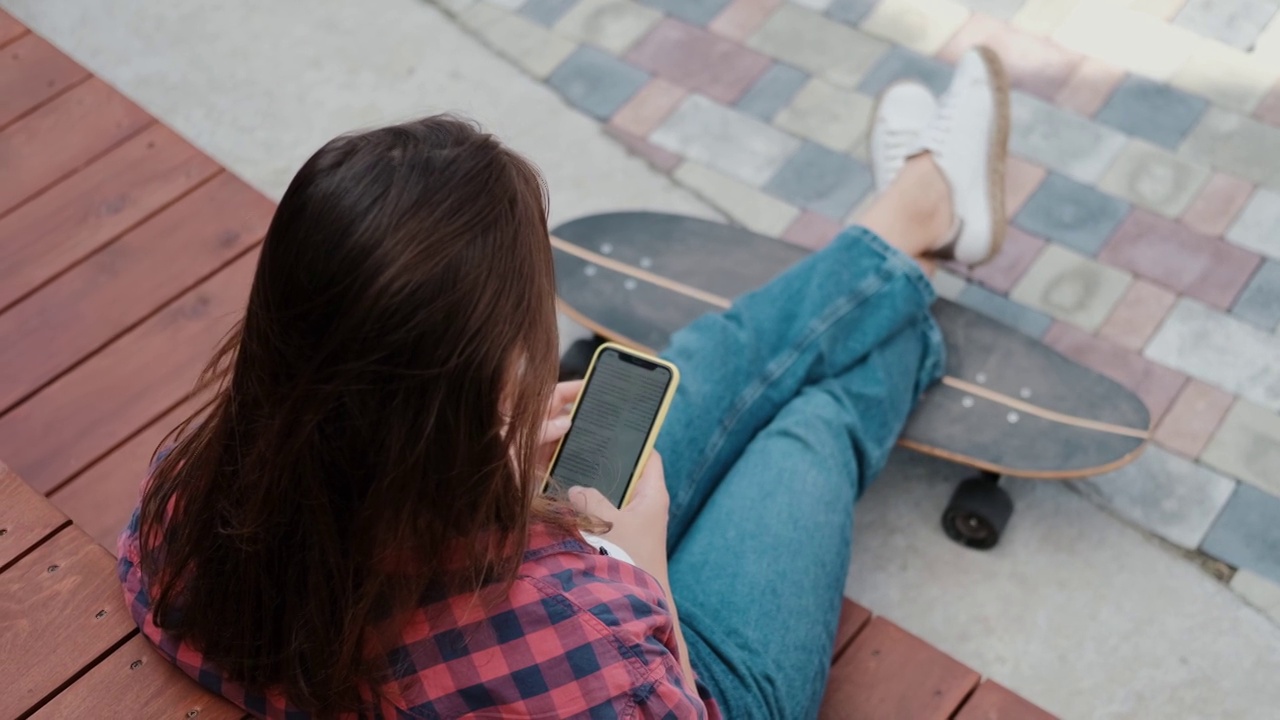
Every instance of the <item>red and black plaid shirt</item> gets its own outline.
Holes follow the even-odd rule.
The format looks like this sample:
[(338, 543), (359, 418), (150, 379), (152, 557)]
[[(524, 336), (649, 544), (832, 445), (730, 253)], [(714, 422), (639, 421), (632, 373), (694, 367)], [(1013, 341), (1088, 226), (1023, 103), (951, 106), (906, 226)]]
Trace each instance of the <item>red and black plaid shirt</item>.
[[(626, 562), (600, 553), (579, 538), (555, 534), (549, 527), (534, 527), (518, 578), (503, 603), (484, 609), (471, 594), (447, 598), (418, 609), (403, 630), (399, 644), (383, 652), (391, 681), (379, 688), (379, 699), (363, 716), (385, 718), (533, 717), (552, 718), (719, 718), (719, 711), (704, 686), (689, 688), (682, 674), (672, 621), (662, 588), (653, 577)], [(290, 719), (311, 717), (295, 709), (279, 693), (253, 693), (226, 678), (193, 647), (179, 641), (154, 624), (148, 586), (139, 566), (138, 517), (137, 512), (119, 539), (119, 574), (127, 603), (143, 634), (190, 677), (260, 717)]]

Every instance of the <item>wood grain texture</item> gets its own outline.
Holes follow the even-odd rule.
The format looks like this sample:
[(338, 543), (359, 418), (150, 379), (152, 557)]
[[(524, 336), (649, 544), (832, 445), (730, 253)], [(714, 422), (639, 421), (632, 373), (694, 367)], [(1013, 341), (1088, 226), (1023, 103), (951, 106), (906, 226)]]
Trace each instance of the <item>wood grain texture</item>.
[(872, 613), (864, 607), (845, 598), (842, 602), (842, 608), (837, 629), (832, 662), (835, 663), (842, 656), (854, 639), (864, 628), (871, 619)]
[(0, 184), (0, 215), (7, 213), (20, 203), (69, 173), (83, 166), (153, 121), (146, 113), (99, 79), (93, 77), (0, 131), (0, 168), (5, 168)]
[(1055, 717), (995, 682), (987, 680), (978, 687), (955, 716), (954, 720), (1055, 720)]
[(224, 172), (126, 235), (105, 247), (0, 316), (0, 337), (22, 339), (0, 347), (0, 412), (7, 409), (127, 329), (258, 242), (266, 230), (273, 209), (270, 202), (234, 176)]
[[(214, 162), (164, 126), (155, 125), (138, 134), (96, 161), (0, 219), (0, 312), (44, 283), (170, 203), (220, 170)], [(173, 239), (183, 241), (185, 234)]]
[(27, 33), (27, 29), (15, 18), (4, 11), (0, 9), (0, 47)]
[(129, 520), (138, 501), (140, 487), (148, 471), (153, 454), (161, 440), (200, 406), (194, 399), (179, 406), (145, 428), (52, 494), (49, 500), (79, 527), (115, 555), (117, 537)]
[(979, 681), (979, 674), (883, 618), (875, 618), (867, 625), (832, 669), (820, 716), (824, 720), (947, 720)]
[(185, 399), (218, 343), (242, 316), (257, 259), (256, 248), (190, 291), (13, 410), (0, 418), (0, 455), (37, 490), (46, 494)]
[(20, 116), (56, 95), (72, 85), (90, 76), (87, 71), (42, 38), (34, 34), (27, 34), (4, 47), (0, 52), (0, 129)]
[(68, 523), (68, 518), (41, 495), (33, 490), (16, 474), (5, 465), (0, 462), (0, 568), (5, 568), (16, 558)]
[(137, 629), (125, 609), (121, 590), (114, 571), (115, 563), (111, 556), (78, 529), (68, 526), (0, 575), (0, 675), (7, 689), (0, 694), (0, 717), (9, 718), (22, 714)]
[(60, 693), (31, 717), (35, 720), (59, 720), (63, 718), (170, 718), (177, 720), (196, 717), (200, 720), (238, 720), (246, 716), (245, 712), (228, 701), (207, 691), (179, 670), (154, 649), (146, 638), (138, 634), (104, 659), (85, 675)]

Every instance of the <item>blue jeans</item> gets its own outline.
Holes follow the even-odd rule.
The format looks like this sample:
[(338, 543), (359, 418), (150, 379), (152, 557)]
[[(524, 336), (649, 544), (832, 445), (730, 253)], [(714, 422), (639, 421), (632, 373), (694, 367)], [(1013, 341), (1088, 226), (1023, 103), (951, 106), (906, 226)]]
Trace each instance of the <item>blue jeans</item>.
[(866, 229), (853, 228), (764, 287), (740, 298), (725, 313), (704, 316), (676, 334), (664, 355), (681, 369), (682, 381), (656, 446), (663, 457), (671, 501), (668, 546), (672, 589), (694, 668), (730, 718), (816, 718), (825, 686), (851, 553), (853, 503), (882, 468), (919, 395), (941, 376), (944, 350), (941, 335), (929, 312), (934, 292), (917, 264)]

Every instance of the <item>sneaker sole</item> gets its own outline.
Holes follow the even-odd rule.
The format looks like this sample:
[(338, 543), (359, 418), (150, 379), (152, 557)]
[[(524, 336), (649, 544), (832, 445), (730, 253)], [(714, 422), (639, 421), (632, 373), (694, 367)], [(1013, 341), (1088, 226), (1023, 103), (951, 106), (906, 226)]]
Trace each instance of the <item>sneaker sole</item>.
[(1005, 177), (1007, 157), (1007, 146), (1010, 129), (1010, 92), (1008, 76), (1002, 61), (993, 50), (985, 46), (977, 46), (977, 50), (992, 78), (995, 122), (991, 130), (988, 164), (990, 209), (992, 221), (992, 247), (987, 257), (971, 266), (975, 267), (989, 261), (998, 254), (1004, 243), (1007, 225), (1005, 197)]

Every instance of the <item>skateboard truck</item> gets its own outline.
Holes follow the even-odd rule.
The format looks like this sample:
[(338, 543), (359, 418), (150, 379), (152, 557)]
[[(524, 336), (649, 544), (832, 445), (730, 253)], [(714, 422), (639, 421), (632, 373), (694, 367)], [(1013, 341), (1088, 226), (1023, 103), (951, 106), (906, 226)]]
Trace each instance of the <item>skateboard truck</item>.
[(942, 528), (948, 537), (959, 544), (975, 549), (986, 550), (996, 545), (1013, 512), (1013, 502), (1007, 492), (999, 486), (1000, 475), (984, 471), (979, 475), (964, 481), (958, 486), (941, 518)]

